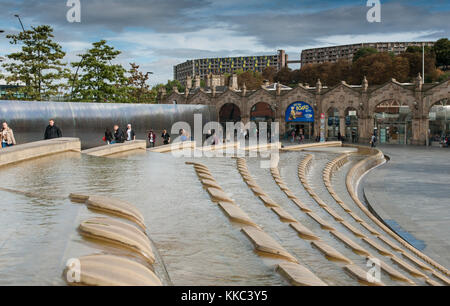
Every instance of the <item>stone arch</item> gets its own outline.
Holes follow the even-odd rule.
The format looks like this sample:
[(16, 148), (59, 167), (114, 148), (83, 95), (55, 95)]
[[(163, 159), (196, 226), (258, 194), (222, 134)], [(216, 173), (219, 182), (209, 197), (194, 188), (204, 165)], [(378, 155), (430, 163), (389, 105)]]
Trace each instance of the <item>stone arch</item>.
[(322, 112), (326, 113), (330, 107), (334, 107), (338, 108), (341, 112), (341, 116), (345, 116), (344, 115), (346, 108), (352, 106), (356, 108), (360, 103), (361, 98), (359, 94), (353, 89), (348, 86), (349, 85), (340, 84), (330, 90), (324, 94), (321, 100), (321, 106)]
[(241, 113), (241, 109), (238, 104), (232, 103), (224, 103), (219, 107), (218, 105), (217, 109), (218, 115), (217, 117), (220, 123), (233, 122), (235, 123), (241, 121), (242, 111)]
[(428, 114), (433, 106), (442, 101), (446, 99), (450, 101), (450, 80), (447, 81), (442, 83), (430, 89), (426, 92), (426, 101), (425, 112)]
[(402, 86), (392, 82), (390, 82), (385, 85), (377, 89), (371, 93), (368, 101), (369, 113), (374, 114), (377, 107), (381, 104), (386, 101), (393, 100), (397, 101), (402, 106), (408, 105), (411, 111), (414, 112), (416, 106), (419, 102), (416, 98), (413, 91), (403, 88)]
[(428, 128), (430, 132), (430, 138), (432, 142), (438, 142), (442, 141), (442, 139), (450, 134), (450, 104), (447, 97), (436, 102), (430, 106), (429, 110), (426, 115), (426, 117), (428, 120)]
[(274, 96), (265, 90), (263, 89), (259, 89), (248, 97), (248, 99), (246, 105), (247, 108), (244, 111), (248, 114), (252, 108), (253, 107), (257, 104), (262, 102), (265, 103), (269, 104), (271, 106), (276, 108), (276, 100)]
[(253, 104), (249, 107), (250, 114), (249, 112), (249, 116), (252, 121), (255, 117), (263, 118), (264, 117), (266, 122), (268, 120), (275, 121), (276, 116), (276, 112), (271, 104), (266, 102), (257, 102)]
[[(399, 101), (395, 99), (387, 99), (380, 102), (374, 106), (373, 112), (374, 132), (376, 132), (380, 143), (403, 144), (411, 144), (417, 136), (418, 131), (414, 131), (414, 109), (411, 104), (404, 101)], [(408, 111), (404, 111), (406, 107)], [(384, 114), (381, 116), (378, 114)]]

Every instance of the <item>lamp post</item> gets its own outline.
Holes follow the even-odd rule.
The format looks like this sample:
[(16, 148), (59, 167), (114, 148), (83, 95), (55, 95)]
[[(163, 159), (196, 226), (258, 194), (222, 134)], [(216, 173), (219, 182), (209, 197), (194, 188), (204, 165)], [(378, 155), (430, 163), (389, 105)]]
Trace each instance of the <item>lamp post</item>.
[(19, 21), (22, 28), (23, 32), (25, 32), (25, 29), (21, 20), (20, 16), (17, 14), (13, 15), (17, 18), (18, 18)]

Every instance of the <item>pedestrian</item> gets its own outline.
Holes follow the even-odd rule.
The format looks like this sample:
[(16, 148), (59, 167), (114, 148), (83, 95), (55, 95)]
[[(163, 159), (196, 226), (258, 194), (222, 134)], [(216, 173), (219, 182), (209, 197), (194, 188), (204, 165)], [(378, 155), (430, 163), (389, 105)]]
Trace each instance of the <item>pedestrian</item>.
[(113, 134), (109, 128), (106, 128), (105, 132), (104, 141), (109, 145), (111, 144), (114, 139)]
[(132, 128), (131, 124), (128, 124), (127, 127), (127, 132), (126, 130), (127, 137), (127, 141), (132, 141), (136, 140), (136, 135), (133, 129)]
[(62, 133), (60, 128), (56, 126), (54, 120), (52, 119), (49, 120), (49, 124), (47, 127), (45, 131), (44, 138), (46, 140), (58, 138), (60, 138), (62, 137)]
[(117, 125), (115, 125), (114, 128), (114, 132), (113, 137), (114, 135), (114, 140), (110, 143), (113, 144), (120, 143), (124, 143), (126, 139), (124, 131)]
[(161, 137), (162, 137), (164, 145), (168, 145), (170, 143), (171, 139), (170, 135), (168, 134), (167, 130), (164, 129)]
[(376, 135), (374, 135), (376, 134), (372, 135), (370, 143), (372, 148), (376, 147), (377, 139)]
[(291, 135), (291, 143), (294, 143), (295, 141), (296, 134), (295, 130), (292, 130)]
[(154, 148), (155, 147), (156, 139), (156, 134), (152, 131), (154, 130), (150, 130), (150, 132), (148, 134), (148, 138), (150, 145), (150, 147)]
[(10, 147), (17, 144), (16, 143), (16, 142), (13, 131), (8, 125), (7, 122), (3, 122), (2, 124), (1, 135), (1, 142), (2, 148)]
[(188, 135), (184, 129), (180, 129), (179, 132), (179, 134), (181, 142), (184, 142), (188, 140)]

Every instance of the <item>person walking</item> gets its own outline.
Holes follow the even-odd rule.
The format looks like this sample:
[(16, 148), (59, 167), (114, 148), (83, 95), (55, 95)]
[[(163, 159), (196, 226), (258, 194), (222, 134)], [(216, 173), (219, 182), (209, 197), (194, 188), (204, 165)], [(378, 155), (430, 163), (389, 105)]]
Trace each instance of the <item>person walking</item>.
[(374, 135), (376, 134), (372, 135), (370, 143), (372, 148), (375, 148), (376, 147), (377, 139), (376, 135)]
[(2, 124), (1, 135), (1, 142), (2, 148), (10, 147), (17, 144), (16, 143), (16, 142), (13, 131), (8, 125), (6, 122), (3, 122)]
[(104, 139), (104, 140), (109, 146), (111, 143), (114, 139), (113, 134), (109, 128), (106, 128)]
[(127, 141), (132, 141), (136, 140), (136, 135), (133, 129), (132, 128), (131, 124), (128, 124), (127, 127), (127, 133), (126, 131), (127, 137)]
[(112, 144), (120, 143), (124, 143), (126, 139), (125, 134), (121, 128), (117, 125), (115, 125), (114, 128), (114, 135), (113, 133), (114, 139), (111, 143)]
[(163, 130), (162, 136), (161, 136), (163, 140), (164, 145), (168, 145), (170, 142), (171, 138), (167, 131), (168, 130)]
[(148, 134), (148, 138), (150, 145), (151, 148), (154, 148), (155, 147), (156, 139), (156, 134), (152, 131), (154, 130), (150, 130), (150, 132)]
[(46, 140), (58, 138), (60, 138), (62, 137), (62, 133), (60, 128), (56, 126), (54, 120), (52, 119), (49, 120), (49, 124), (47, 127), (45, 131), (44, 138)]

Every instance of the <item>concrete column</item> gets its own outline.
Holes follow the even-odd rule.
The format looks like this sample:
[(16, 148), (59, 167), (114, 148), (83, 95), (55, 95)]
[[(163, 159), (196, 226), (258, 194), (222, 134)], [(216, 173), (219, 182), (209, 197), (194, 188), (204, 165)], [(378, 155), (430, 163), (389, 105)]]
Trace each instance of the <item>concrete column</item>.
[(374, 130), (373, 122), (373, 118), (368, 117), (370, 118), (359, 118), (358, 121), (358, 126), (359, 142), (364, 144), (365, 143), (369, 143)]
[(413, 118), (412, 123), (412, 135), (411, 144), (416, 145), (424, 145), (426, 144), (427, 134), (429, 123), (429, 122), (428, 118)]
[(340, 132), (341, 136), (346, 136), (346, 131), (345, 116), (340, 116)]

